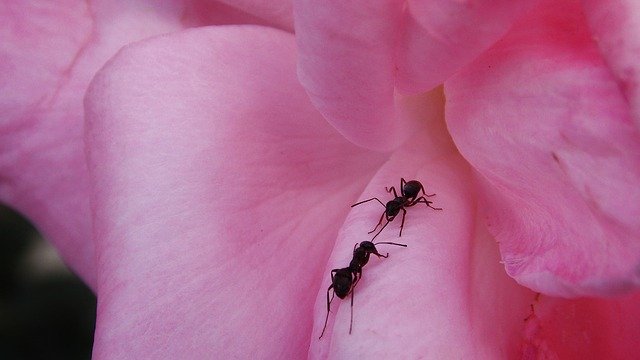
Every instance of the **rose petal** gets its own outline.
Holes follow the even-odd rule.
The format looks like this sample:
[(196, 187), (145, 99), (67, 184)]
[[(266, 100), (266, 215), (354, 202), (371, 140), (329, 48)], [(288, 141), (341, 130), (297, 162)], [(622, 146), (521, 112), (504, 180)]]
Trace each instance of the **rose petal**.
[(0, 101), (0, 200), (20, 211), (32, 221), (44, 235), (60, 251), (63, 258), (91, 287), (95, 288), (94, 260), (89, 203), (89, 186), (84, 154), (82, 98), (92, 76), (113, 54), (125, 44), (158, 34), (182, 29), (186, 24), (199, 25), (218, 19), (251, 22), (254, 18), (219, 6), (206, 9), (216, 13), (217, 19), (207, 18), (206, 13), (188, 14), (183, 1), (92, 1), (89, 7), (85, 1), (64, 0), (53, 3), (34, 1), (7, 2), (0, 6), (0, 17), (5, 25), (0, 29), (0, 90), (3, 95)]
[(404, 14), (402, 38), (397, 57), (397, 74), (396, 85), (401, 92), (412, 93), (422, 92), (442, 83), (456, 71), (470, 62), (506, 33), (512, 24), (524, 13), (533, 7), (537, 0), (516, 1), (508, 0), (454, 1), (448, 0), (408, 1), (408, 10)]
[(496, 244), (477, 221), (474, 207), (475, 201), (469, 168), (453, 146), (441, 117), (439, 124), (432, 124), (395, 153), (377, 173), (358, 200), (376, 196), (387, 202), (391, 197), (383, 188), (394, 185), (398, 189), (400, 177), (420, 180), (428, 193), (437, 193), (430, 199), (444, 210), (437, 211), (420, 204), (407, 209), (402, 237), (398, 238), (401, 216), (389, 224), (374, 241), (405, 243), (407, 248), (381, 244), (377, 247), (382, 254), (389, 253), (389, 259), (379, 259), (373, 255), (363, 271), (363, 277), (355, 289), (353, 311), (353, 331), (349, 336), (350, 298), (332, 300), (327, 330), (322, 339), (318, 339), (326, 316), (326, 298), (330, 269), (348, 266), (354, 243), (372, 239), (366, 233), (374, 227), (384, 208), (375, 201), (352, 208), (340, 233), (316, 301), (314, 332), (309, 358), (363, 359), (372, 358), (499, 358), (517, 354), (521, 334), (532, 293), (509, 278), (500, 265)]
[(295, 47), (293, 35), (267, 28), (230, 26), (192, 30), (137, 44), (122, 51), (95, 79), (85, 101), (89, 122), (87, 137), (95, 187), (95, 222), (99, 260), (99, 280), (98, 313), (94, 357), (243, 358), (301, 358), (307, 352), (312, 321), (312, 307), (321, 276), (320, 271), (352, 199), (383, 159), (360, 151), (337, 134), (313, 108), (295, 76)]
[(640, 40), (637, 35), (640, 31), (640, 8), (637, 1), (629, 0), (610, 0), (606, 1), (598, 0), (584, 0), (584, 11), (595, 38), (600, 48), (603, 57), (611, 69), (629, 103), (631, 115), (635, 122), (636, 126), (640, 128), (640, 64), (638, 60), (640, 56)]
[(579, 299), (571, 300), (552, 298), (540, 296), (532, 304), (532, 311), (526, 320), (526, 336), (522, 348), (522, 358), (543, 359), (630, 359), (637, 357), (638, 345), (637, 339), (640, 334), (640, 325), (637, 320), (640, 316), (640, 293), (624, 297), (612, 299)]
[(577, 3), (564, 4), (549, 1), (535, 11), (530, 18), (518, 24), (504, 40), (446, 84), (448, 126), (462, 155), (478, 170), (482, 199), (479, 205), (487, 214), (492, 233), (498, 239), (507, 271), (520, 283), (538, 291), (561, 296), (600, 295), (627, 291), (639, 284), (640, 243), (638, 237), (640, 230), (640, 135), (631, 121), (628, 106), (595, 47)]
[[(272, 0), (221, 0), (220, 2), (238, 9), (262, 19), (267, 20), (269, 24), (286, 31), (292, 32), (294, 27), (293, 24), (293, 6), (291, 0), (280, 0), (276, 1)], [(204, 3), (210, 5), (212, 1), (208, 1)]]
[(395, 118), (394, 101), (394, 51), (400, 23), (402, 4), (392, 0), (370, 2), (365, 6), (356, 2), (304, 0), (295, 2), (294, 9), (296, 38), (299, 50), (298, 76), (314, 104), (333, 126), (349, 140), (361, 146), (380, 151), (393, 149), (406, 139), (413, 129), (412, 124)]

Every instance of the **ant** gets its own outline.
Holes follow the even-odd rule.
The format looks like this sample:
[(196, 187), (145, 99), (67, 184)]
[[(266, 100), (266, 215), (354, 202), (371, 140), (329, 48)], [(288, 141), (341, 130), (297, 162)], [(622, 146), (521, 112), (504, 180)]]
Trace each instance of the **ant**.
[[(331, 270), (331, 277), (332, 283), (327, 290), (327, 313), (322, 332), (319, 338), (322, 338), (325, 331), (330, 310), (330, 306), (335, 294), (342, 300), (351, 293), (351, 318), (349, 332), (351, 335), (353, 319), (353, 304), (354, 290), (362, 275), (362, 269), (368, 262), (371, 254), (384, 258), (388, 258), (389, 254), (383, 255), (378, 252), (375, 245), (382, 244), (387, 244), (405, 247), (408, 245), (390, 242), (382, 242), (374, 243), (370, 241), (362, 241), (364, 242), (354, 244), (353, 257), (348, 267), (344, 268), (336, 269)], [(333, 288), (333, 293), (331, 297), (329, 295)]]
[[(385, 204), (376, 197), (362, 201), (350, 206), (352, 207), (374, 200), (376, 200), (385, 207), (385, 210), (381, 216), (379, 221), (375, 228), (367, 233), (372, 234), (381, 224), (384, 217), (387, 221), (382, 227), (378, 233), (371, 239), (374, 240), (389, 223), (394, 220), (401, 210), (403, 211), (402, 221), (400, 229), (399, 237), (401, 237), (406, 214), (406, 207), (410, 207), (422, 202), (434, 210), (442, 210), (442, 208), (436, 208), (431, 205), (433, 202), (426, 199), (425, 197), (431, 197), (437, 194), (426, 194), (423, 186), (418, 180), (412, 180), (408, 182), (403, 178), (401, 178), (401, 196), (398, 195), (394, 187), (389, 188), (385, 187), (385, 190), (390, 193), (393, 192), (395, 198)], [(420, 190), (425, 195), (418, 197)]]

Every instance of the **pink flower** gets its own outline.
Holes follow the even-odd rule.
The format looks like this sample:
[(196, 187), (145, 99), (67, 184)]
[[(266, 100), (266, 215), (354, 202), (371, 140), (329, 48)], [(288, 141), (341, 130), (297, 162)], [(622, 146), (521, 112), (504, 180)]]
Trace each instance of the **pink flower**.
[[(98, 315), (94, 351), (95, 358), (462, 358), (631, 358), (638, 349), (640, 230), (640, 144), (638, 98), (639, 9), (629, 0), (578, 1), (385, 1), (362, 4), (320, 1), (278, 2), (246, 1), (231, 3), (141, 1), (4, 5), (1, 66), (3, 95), (0, 129), (0, 198), (32, 219), (98, 295)], [(409, 209), (401, 239), (396, 238), (400, 219), (389, 224), (376, 240), (407, 243), (408, 248), (380, 247), (389, 259), (371, 258), (355, 291), (353, 334), (348, 335), (350, 302), (334, 299), (325, 337), (318, 339), (324, 321), (330, 269), (348, 266), (354, 243), (365, 241), (383, 209), (375, 202), (350, 209), (349, 204), (372, 196), (388, 199), (384, 186), (399, 186), (400, 177), (422, 181), (441, 213), (418, 205)]]

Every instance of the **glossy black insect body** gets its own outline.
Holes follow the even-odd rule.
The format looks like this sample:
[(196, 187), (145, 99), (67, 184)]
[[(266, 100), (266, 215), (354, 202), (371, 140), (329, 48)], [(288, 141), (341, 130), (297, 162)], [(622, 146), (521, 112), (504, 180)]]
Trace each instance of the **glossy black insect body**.
[[(388, 244), (406, 247), (408, 245), (389, 242), (383, 242), (375, 243), (368, 241), (354, 244), (353, 256), (349, 266), (345, 268), (335, 269), (331, 270), (331, 284), (327, 290), (327, 313), (322, 332), (319, 338), (322, 338), (326, 327), (330, 310), (330, 305), (335, 295), (342, 299), (346, 298), (351, 293), (351, 316), (349, 334), (352, 330), (353, 316), (353, 306), (354, 290), (362, 275), (362, 269), (368, 262), (371, 254), (375, 255), (379, 257), (387, 258), (389, 254), (383, 255), (378, 252), (375, 245), (380, 244)], [(330, 294), (333, 289), (333, 294)]]
[[(382, 214), (376, 226), (369, 234), (375, 232), (378, 227), (382, 224), (383, 219), (386, 219), (386, 222), (372, 239), (373, 241), (389, 223), (394, 220), (401, 210), (403, 213), (399, 236), (401, 237), (406, 213), (406, 208), (413, 206), (419, 203), (424, 203), (429, 207), (435, 210), (442, 210), (442, 208), (436, 208), (431, 205), (433, 202), (426, 199), (426, 197), (431, 197), (437, 194), (426, 194), (423, 186), (418, 180), (412, 180), (408, 182), (403, 178), (401, 178), (401, 194), (399, 197), (393, 185), (391, 188), (385, 188), (387, 192), (394, 194), (394, 199), (385, 204), (376, 197), (362, 201), (350, 206), (352, 207), (374, 200), (376, 200), (385, 207), (385, 211)], [(418, 196), (422, 190), (423, 196), (418, 197)]]

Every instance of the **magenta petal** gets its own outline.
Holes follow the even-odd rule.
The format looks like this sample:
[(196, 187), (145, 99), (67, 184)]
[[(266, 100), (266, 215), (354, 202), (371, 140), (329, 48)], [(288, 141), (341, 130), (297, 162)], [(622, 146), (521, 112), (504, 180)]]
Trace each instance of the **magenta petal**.
[(422, 92), (442, 83), (456, 71), (473, 60), (483, 51), (504, 35), (510, 27), (521, 15), (535, 4), (537, 0), (516, 1), (512, 0), (453, 1), (449, 0), (408, 0), (408, 10), (403, 15), (403, 29), (401, 45), (398, 49), (397, 62), (397, 80), (396, 85), (400, 91), (411, 93)]
[(313, 108), (295, 76), (295, 45), (293, 35), (267, 28), (232, 26), (191, 30), (126, 47), (94, 80), (87, 96), (86, 109), (89, 122), (87, 137), (92, 175), (95, 182), (95, 222), (98, 259), (98, 314), (94, 353), (95, 358), (302, 358), (307, 352), (313, 317), (313, 305), (322, 274), (321, 270), (352, 200), (383, 159), (363, 152), (342, 138)]
[(599, 295), (621, 292), (640, 285), (640, 240), (640, 135), (631, 120), (628, 105), (600, 56), (576, 4), (562, 5), (552, 1), (540, 7), (531, 17), (520, 23), (504, 40), (446, 84), (448, 124), (453, 137), (462, 154), (478, 170), (481, 195), (480, 209), (486, 212), (491, 231), (499, 242), (507, 272), (522, 284), (539, 291), (562, 296)]
[(605, 60), (610, 67), (629, 103), (632, 116), (635, 122), (636, 126), (640, 128), (640, 61), (640, 36), (640, 4), (634, 0), (583, 0), (585, 13), (603, 56)]
[(299, 50), (298, 76), (314, 104), (333, 126), (348, 139), (359, 145), (380, 151), (393, 149), (406, 139), (413, 126), (401, 117), (396, 118), (394, 107), (394, 76), (395, 70), (394, 55), (400, 22), (402, 4), (393, 0), (369, 2), (366, 6), (358, 2), (304, 0), (295, 2), (294, 10), (297, 42)]
[(633, 359), (637, 358), (639, 346), (640, 324), (637, 320), (640, 316), (640, 293), (628, 296), (608, 299), (594, 298), (573, 299), (569, 300), (539, 296), (532, 304), (532, 311), (526, 319), (526, 327), (521, 358), (526, 359)]

